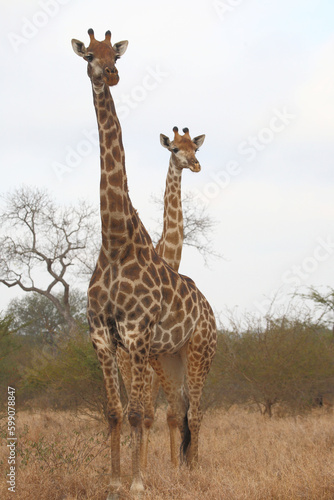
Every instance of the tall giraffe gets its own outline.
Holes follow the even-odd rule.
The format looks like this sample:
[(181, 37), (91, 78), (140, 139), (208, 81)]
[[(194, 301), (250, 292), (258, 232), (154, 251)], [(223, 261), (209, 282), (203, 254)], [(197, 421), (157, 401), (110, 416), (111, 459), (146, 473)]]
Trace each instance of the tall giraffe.
[[(163, 228), (162, 234), (155, 248), (157, 253), (176, 271), (178, 271), (181, 259), (183, 243), (183, 220), (181, 190), (182, 169), (187, 168), (194, 172), (199, 172), (201, 168), (195, 154), (204, 141), (205, 135), (198, 136), (191, 140), (188, 127), (183, 129), (184, 135), (180, 135), (177, 127), (173, 127), (174, 137), (173, 142), (166, 136), (160, 133), (160, 141), (163, 147), (168, 149), (171, 153), (166, 181), (164, 197), (164, 205)], [(152, 404), (156, 399), (160, 383), (158, 378), (152, 368), (147, 370), (144, 388), (144, 421), (142, 451), (142, 466), (146, 468), (149, 434), (153, 422), (152, 411)], [(130, 394), (131, 384), (130, 356), (124, 349), (117, 349), (117, 356), (118, 366), (120, 370), (127, 394)], [(167, 422), (169, 427), (170, 437), (171, 463), (175, 466), (179, 463), (176, 443), (177, 423), (170, 406), (167, 412)]]
[(90, 44), (87, 48), (79, 40), (71, 40), (74, 51), (88, 62), (88, 75), (92, 84), (94, 103), (99, 131), (101, 175), (100, 186), (100, 204), (102, 231), (102, 242), (97, 264), (89, 285), (87, 310), (91, 338), (103, 371), (108, 400), (108, 416), (111, 439), (111, 478), (109, 499), (118, 498), (117, 490), (121, 487), (120, 472), (120, 433), (122, 416), (116, 356), (117, 346), (129, 352), (131, 368), (131, 385), (128, 416), (132, 437), (132, 478), (131, 491), (138, 495), (144, 490), (140, 458), (144, 409), (143, 399), (145, 374), (148, 360), (158, 374), (168, 401), (176, 418), (182, 437), (182, 456), (191, 467), (198, 461), (198, 438), (201, 419), (200, 402), (202, 389), (216, 349), (217, 334), (214, 316), (210, 305), (191, 279), (175, 272), (156, 252), (149, 236), (130, 200), (128, 189), (121, 129), (109, 87), (118, 83), (118, 74), (114, 63), (125, 51), (128, 42), (120, 42), (112, 46), (110, 41), (111, 33), (107, 30), (104, 41), (98, 42), (90, 28)]

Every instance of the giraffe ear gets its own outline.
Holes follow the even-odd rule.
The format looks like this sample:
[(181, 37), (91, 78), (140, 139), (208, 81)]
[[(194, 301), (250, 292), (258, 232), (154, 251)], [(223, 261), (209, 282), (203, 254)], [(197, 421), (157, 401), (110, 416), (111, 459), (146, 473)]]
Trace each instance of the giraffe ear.
[(164, 134), (160, 134), (160, 142), (162, 146), (168, 149), (170, 146), (170, 139), (166, 136)]
[(122, 41), (117, 43), (113, 45), (113, 48), (115, 52), (117, 57), (121, 57), (125, 52), (128, 46), (128, 41), (126, 40), (127, 41)]
[(205, 139), (205, 135), (201, 135), (196, 137), (193, 139), (193, 142), (198, 149), (203, 144)]
[(83, 57), (86, 55), (87, 50), (85, 46), (81, 41), (74, 39), (71, 40), (72, 46), (74, 51), (78, 56)]

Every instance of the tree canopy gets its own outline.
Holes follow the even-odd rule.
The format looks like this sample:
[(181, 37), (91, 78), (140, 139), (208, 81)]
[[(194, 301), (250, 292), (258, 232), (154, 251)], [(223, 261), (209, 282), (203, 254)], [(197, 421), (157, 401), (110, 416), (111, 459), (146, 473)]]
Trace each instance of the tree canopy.
[(63, 207), (58, 205), (46, 191), (29, 187), (21, 187), (4, 197), (5, 207), (0, 216), (2, 227), (0, 241), (0, 245), (2, 249), (0, 260), (0, 282), (9, 287), (19, 286), (24, 292), (34, 292), (50, 300), (72, 330), (77, 325), (71, 311), (70, 300), (70, 283), (76, 285), (80, 280), (84, 268), (91, 267), (92, 250), (96, 245), (96, 238), (99, 237), (97, 210), (85, 202), (80, 202), (76, 205)]

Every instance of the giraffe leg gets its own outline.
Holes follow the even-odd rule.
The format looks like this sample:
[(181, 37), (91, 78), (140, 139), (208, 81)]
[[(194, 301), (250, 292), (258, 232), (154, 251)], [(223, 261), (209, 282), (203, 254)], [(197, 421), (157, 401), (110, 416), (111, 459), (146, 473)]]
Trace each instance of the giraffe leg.
[(183, 441), (185, 429), (184, 422), (188, 407), (188, 401), (184, 386), (185, 375), (184, 358), (181, 352), (176, 354), (165, 356), (159, 356), (149, 360), (152, 366), (159, 377), (162, 386), (169, 404), (167, 415), (167, 421), (170, 433), (171, 460), (173, 465), (178, 466), (177, 437), (177, 428), (180, 432)]
[(152, 402), (154, 407), (154, 411), (156, 408), (157, 401), (160, 385), (160, 381), (158, 376), (151, 366), (152, 376)]
[[(170, 441), (171, 461), (172, 465), (176, 467), (178, 464), (178, 454), (177, 437), (178, 429), (177, 420), (169, 404), (167, 411), (167, 422), (169, 429), (170, 437)], [(152, 401), (155, 406), (158, 395), (160, 385), (160, 381), (158, 376), (155, 371), (152, 371), (153, 375), (152, 380)]]
[(129, 354), (125, 350), (121, 348), (117, 348), (116, 355), (118, 367), (123, 381), (128, 401), (124, 409), (124, 414), (127, 415), (128, 404), (131, 390), (131, 367)]
[(170, 440), (170, 444), (171, 462), (174, 467), (177, 467), (179, 462), (178, 459), (178, 455), (177, 448), (178, 450), (177, 441), (177, 436), (178, 428), (177, 419), (173, 411), (172, 410), (171, 406), (168, 406), (167, 413), (167, 423), (169, 428)]
[[(147, 364), (144, 380), (144, 392), (143, 396), (144, 410), (143, 433), (142, 437), (141, 454), (141, 460), (142, 468), (145, 469), (147, 465), (147, 460), (148, 446), (150, 430), (154, 420), (154, 416), (153, 397), (156, 397), (155, 390), (155, 386), (157, 378), (154, 372), (149, 364)], [(117, 349), (117, 362), (124, 384), (129, 402), (131, 391), (131, 368), (130, 355), (123, 349)]]
[[(144, 404), (145, 386), (145, 381), (147, 376), (148, 364), (148, 356), (150, 332), (131, 333), (129, 327), (127, 330), (129, 340), (128, 344), (131, 368), (131, 389), (128, 410), (128, 419), (131, 427), (132, 445), (132, 482), (130, 491), (139, 497), (144, 492), (144, 486), (142, 476), (142, 464), (143, 450), (142, 443), (143, 435), (144, 413), (145, 408)], [(153, 405), (151, 404), (152, 412), (150, 417), (153, 422)]]
[(155, 407), (160, 385), (159, 379), (157, 375), (154, 371), (149, 363), (147, 365), (147, 375), (145, 379), (144, 394), (144, 423), (143, 430), (142, 453), (142, 467), (145, 468), (147, 467), (147, 461), (148, 447), (150, 431), (154, 421), (155, 415)]
[(143, 469), (145, 469), (147, 465), (147, 461), (148, 447), (150, 431), (154, 421), (154, 416), (153, 397), (152, 399), (153, 391), (153, 380), (154, 372), (149, 364), (147, 362), (144, 378), (144, 392), (143, 397), (144, 409), (143, 430), (141, 450), (141, 464)]
[(111, 479), (109, 487), (110, 489), (107, 500), (116, 500), (118, 497), (118, 491), (121, 485), (120, 472), (120, 441), (121, 427), (123, 416), (123, 411), (120, 399), (118, 372), (116, 357), (110, 347), (109, 334), (107, 329), (91, 329), (91, 338), (102, 368), (108, 403), (107, 408), (107, 415), (110, 431), (111, 455)]
[[(191, 469), (198, 463), (198, 446), (199, 434), (202, 417), (202, 412), (200, 408), (201, 398), (204, 384), (211, 365), (215, 350), (210, 344), (209, 340), (210, 336), (207, 332), (207, 326), (204, 333), (199, 327), (193, 336), (193, 340), (188, 344), (187, 357), (187, 373), (186, 375), (189, 401), (189, 407), (184, 424), (186, 428), (185, 434), (186, 438), (183, 442), (181, 452), (185, 461)], [(213, 335), (215, 335), (215, 330), (213, 329)], [(194, 339), (199, 339), (196, 343)]]

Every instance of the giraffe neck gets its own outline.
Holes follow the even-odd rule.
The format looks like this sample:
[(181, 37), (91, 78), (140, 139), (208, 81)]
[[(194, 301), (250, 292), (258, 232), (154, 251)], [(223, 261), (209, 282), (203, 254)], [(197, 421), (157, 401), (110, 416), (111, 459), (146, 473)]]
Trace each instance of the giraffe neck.
[(164, 211), (163, 230), (162, 235), (157, 245), (156, 250), (173, 269), (177, 271), (180, 265), (183, 242), (183, 220), (181, 196), (181, 184), (182, 170), (175, 165), (171, 156), (169, 164), (164, 197)]
[(135, 213), (129, 197), (126, 172), (125, 167), (125, 156), (122, 141), (122, 133), (111, 94), (108, 86), (105, 84), (103, 90), (96, 91), (96, 87), (93, 85), (94, 104), (96, 113), (99, 132), (101, 173), (100, 186), (100, 206), (102, 230), (102, 246), (109, 250), (115, 250), (126, 243), (128, 236), (128, 222)]

